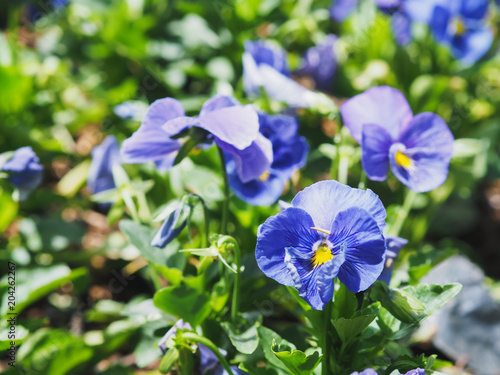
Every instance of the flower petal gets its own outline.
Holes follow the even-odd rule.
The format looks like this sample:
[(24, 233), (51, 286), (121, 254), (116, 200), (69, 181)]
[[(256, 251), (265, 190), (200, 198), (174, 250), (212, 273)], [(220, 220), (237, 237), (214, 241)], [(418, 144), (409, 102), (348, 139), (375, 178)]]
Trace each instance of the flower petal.
[(362, 165), (365, 172), (369, 179), (377, 181), (384, 181), (387, 177), (389, 162), (389, 152), (392, 142), (391, 136), (389, 134), (385, 129), (377, 125), (367, 124), (363, 126), (362, 135)]
[(289, 208), (267, 219), (260, 229), (256, 249), (256, 259), (260, 269), (269, 277), (284, 285), (293, 286), (294, 282), (286, 266), (285, 262), (286, 248), (293, 247), (299, 252), (311, 255), (313, 244), (321, 237), (310, 229), (314, 224), (309, 214), (301, 209), (293, 208)]
[(391, 19), (391, 23), (393, 34), (396, 40), (399, 45), (404, 46), (408, 45), (412, 41), (411, 24), (411, 20), (407, 13), (401, 12), (397, 12), (392, 15)]
[(227, 159), (233, 161), (239, 178), (244, 184), (258, 178), (263, 174), (268, 171), (273, 161), (273, 154), (272, 143), (266, 138), (262, 134), (258, 133), (256, 138), (251, 145), (243, 150), (239, 150), (231, 145), (221, 141), (218, 138), (217, 143), (222, 150), (226, 153)]
[(306, 108), (314, 106), (317, 102), (322, 102), (322, 98), (319, 94), (307, 89), (292, 79), (280, 73), (268, 65), (263, 64), (259, 66), (259, 71), (262, 78), (262, 83), (265, 90), (269, 97), (273, 99), (287, 104), (293, 107)]
[(492, 29), (486, 25), (477, 29), (469, 30), (463, 35), (455, 37), (452, 42), (452, 53), (454, 57), (460, 60), (463, 65), (472, 65), (482, 58), (491, 48), (494, 38), (494, 33)]
[(165, 98), (154, 101), (150, 106), (146, 113), (144, 118), (142, 122), (142, 126), (149, 127), (151, 126), (156, 127), (160, 127), (168, 121), (178, 117), (184, 116), (185, 114), (184, 110), (181, 103), (177, 100), (172, 98)]
[(385, 281), (389, 286), (392, 276), (394, 262), (397, 258), (400, 251), (408, 242), (408, 240), (395, 236), (386, 236), (386, 245), (385, 262), (384, 269), (378, 279), (380, 281)]
[(332, 227), (332, 233), (328, 239), (333, 244), (336, 251), (342, 249), (345, 245), (345, 261), (342, 265), (338, 274), (339, 280), (351, 291), (355, 293), (365, 290), (373, 284), (380, 275), (384, 267), (385, 256), (385, 241), (381, 230), (374, 219), (369, 212), (356, 207), (352, 207), (338, 214)]
[(226, 107), (204, 113), (199, 119), (199, 124), (195, 125), (206, 130), (222, 141), (231, 145), (240, 150), (243, 150), (251, 145), (259, 133), (259, 124), (257, 112), (251, 105), (241, 106), (236, 106)]
[(313, 221), (315, 226), (323, 229), (330, 230), (339, 213), (351, 207), (357, 207), (367, 211), (376, 221), (381, 230), (385, 227), (386, 210), (377, 195), (370, 190), (363, 190), (349, 187), (333, 180), (317, 182), (298, 193), (292, 201), (293, 207), (302, 209), (310, 215)]
[[(432, 113), (422, 113), (415, 117), (401, 136), (399, 140), (404, 146), (402, 150), (397, 143), (390, 148), (390, 155), (391, 169), (398, 179), (412, 190), (419, 192), (424, 192), (432, 190), (441, 185), (447, 178), (449, 163), (453, 154), (453, 145), (454, 139), (452, 134), (445, 122), (441, 117)], [(411, 159), (411, 166), (405, 168), (396, 162), (396, 152), (402, 152)]]
[(99, 146), (95, 146), (91, 151), (92, 159), (87, 178), (87, 185), (90, 192), (94, 194), (107, 190), (112, 189), (115, 187), (112, 171), (113, 166), (120, 163), (120, 158), (118, 142), (115, 137), (110, 135), (104, 139), (104, 140)]
[(156, 247), (163, 248), (180, 234), (187, 224), (187, 218), (189, 215), (190, 208), (182, 204), (180, 204), (165, 220), (156, 234), (151, 243), (151, 245)]
[(43, 174), (43, 166), (39, 163), (39, 159), (30, 146), (20, 148), (15, 151), (12, 157), (1, 166), (1, 169), (9, 174), (8, 179), (10, 181), (18, 188), (20, 196), (20, 200), (25, 200), (33, 189), (35, 189), (42, 182)]
[(245, 183), (239, 178), (234, 161), (233, 159), (226, 164), (226, 168), (228, 173), (229, 182), (231, 189), (237, 197), (250, 204), (256, 206), (267, 206), (276, 202), (282, 194), (285, 187), (286, 179), (277, 174), (271, 173), (269, 175), (266, 179), (254, 179)]
[(398, 90), (388, 86), (381, 86), (372, 88), (346, 101), (340, 106), (340, 110), (344, 124), (349, 130), (353, 138), (360, 144), (362, 144), (362, 133), (363, 125), (368, 124), (375, 124), (385, 128), (393, 139), (397, 139), (400, 131), (411, 120), (413, 116), (411, 109), (403, 94)]
[(322, 265), (314, 267), (311, 260), (311, 254), (305, 254), (292, 247), (288, 247), (286, 250), (285, 262), (300, 296), (316, 310), (322, 310), (325, 304), (333, 298), (333, 280), (336, 276), (342, 264), (345, 260), (345, 253), (340, 253), (329, 261)]
[(172, 153), (176, 152), (181, 148), (181, 143), (176, 140), (172, 140), (169, 136), (161, 127), (149, 126), (141, 126), (130, 138), (128, 138), (123, 142), (120, 152), (124, 163), (143, 163), (153, 161), (160, 161), (166, 158)]
[(329, 34), (321, 42), (307, 50), (304, 59), (303, 66), (296, 73), (310, 75), (314, 80), (316, 89), (325, 91), (329, 91), (332, 87), (334, 75), (336, 70), (337, 62), (334, 47), (337, 42), (337, 35)]
[(489, 5), (489, 0), (461, 0), (460, 5), (460, 14), (465, 18), (467, 18), (479, 20), (483, 19), (486, 15), (488, 11)]
[(229, 96), (221, 95), (216, 95), (206, 101), (205, 101), (200, 112), (200, 117), (201, 117), (210, 112), (223, 108), (237, 106), (242, 106), (235, 98)]
[(334, 1), (330, 8), (330, 14), (333, 19), (338, 22), (345, 20), (355, 9), (359, 1), (360, 0), (334, 0)]

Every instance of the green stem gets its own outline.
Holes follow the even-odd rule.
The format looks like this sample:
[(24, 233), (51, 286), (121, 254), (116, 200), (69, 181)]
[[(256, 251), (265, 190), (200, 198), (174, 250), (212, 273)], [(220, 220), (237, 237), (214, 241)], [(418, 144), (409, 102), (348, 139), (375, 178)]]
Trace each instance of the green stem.
[(145, 194), (141, 191), (136, 194), (138, 205), (138, 214), (139, 216), (142, 220), (142, 222), (147, 224), (151, 223), (152, 216), (147, 201)]
[(240, 288), (241, 268), (241, 254), (239, 246), (235, 239), (229, 236), (225, 236), (224, 240), (222, 241), (227, 242), (233, 245), (234, 261), (236, 266), (236, 270), (233, 288), (233, 293), (231, 309), (231, 320), (235, 323), (239, 309), (239, 292)]
[(223, 367), (230, 375), (234, 375), (228, 363), (225, 358), (220, 352), (214, 343), (208, 339), (197, 334), (192, 332), (187, 332), (182, 334), (182, 339), (186, 339), (194, 341), (205, 346), (213, 352)]
[(222, 216), (221, 229), (221, 234), (227, 234), (227, 223), (229, 211), (229, 197), (230, 199), (229, 182), (228, 177), (225, 165), (225, 158), (222, 149), (218, 146), (219, 156), (220, 154), (221, 167), (224, 180), (224, 196)]
[(343, 126), (340, 131), (340, 143), (338, 147), (338, 153), (339, 157), (338, 164), (339, 162), (338, 171), (338, 181), (343, 184), (347, 184), (348, 180), (348, 175), (349, 161), (350, 155), (346, 152), (344, 144), (345, 144), (345, 140), (347, 136), (347, 129)]
[(328, 340), (328, 332), (331, 325), (331, 319), (333, 302), (329, 301), (325, 306), (323, 310), (322, 324), (323, 324), (322, 330), (321, 343), (323, 357), (322, 360), (322, 368), (321, 375), (328, 375), (330, 372), (330, 346)]
[(359, 189), (366, 189), (367, 177), (367, 176), (363, 169), (361, 172), (360, 180), (358, 186)]
[(402, 207), (398, 211), (397, 217), (387, 232), (387, 235), (398, 236), (407, 217), (413, 205), (417, 193), (411, 190), (408, 190), (405, 200)]

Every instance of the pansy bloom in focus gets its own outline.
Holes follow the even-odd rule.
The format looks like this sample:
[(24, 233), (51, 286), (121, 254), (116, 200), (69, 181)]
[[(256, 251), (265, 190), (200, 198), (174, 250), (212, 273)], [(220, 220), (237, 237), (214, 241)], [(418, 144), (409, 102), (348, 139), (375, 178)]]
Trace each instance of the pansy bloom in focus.
[[(243, 106), (233, 98), (221, 95), (217, 95), (204, 103), (198, 117), (186, 117), (181, 103), (173, 98), (166, 98), (155, 101), (149, 108), (138, 130), (122, 144), (121, 154), (125, 163), (136, 163), (155, 162), (159, 169), (167, 169), (171, 167), (179, 151), (186, 142), (194, 140), (182, 135), (191, 128), (197, 129), (195, 143), (203, 145), (208, 145), (214, 142), (225, 152), (231, 154), (236, 164), (237, 171), (242, 179), (250, 179), (258, 177), (268, 169), (272, 162), (272, 143), (259, 133), (259, 124), (257, 112), (249, 105)], [(245, 161), (250, 155), (252, 159), (252, 163)]]
[(322, 97), (319, 94), (309, 90), (293, 80), (290, 76), (288, 65), (288, 60), (286, 52), (276, 44), (267, 40), (260, 41), (249, 41), (245, 42), (245, 51), (242, 58), (243, 66), (243, 83), (246, 94), (250, 97), (255, 97), (261, 95), (261, 89), (264, 89), (269, 97), (275, 100), (283, 102), (293, 107), (300, 107), (305, 108), (313, 106), (317, 103), (322, 101)]
[(389, 286), (392, 276), (394, 263), (398, 256), (400, 251), (408, 242), (408, 240), (395, 236), (386, 236), (386, 246), (385, 261), (384, 270), (377, 280), (386, 282)]
[(18, 148), (13, 154), (12, 157), (3, 164), (0, 169), (6, 172), (8, 176), (8, 180), (12, 182), (16, 186), (19, 191), (19, 196), (21, 200), (26, 199), (31, 191), (35, 189), (42, 182), (43, 166), (39, 164), (39, 159), (30, 146)]
[(430, 26), (435, 38), (440, 42), (450, 46), (453, 56), (461, 61), (465, 65), (473, 64), (486, 54), (492, 45), (494, 38), (494, 34), (493, 29), (489, 26), (486, 18), (488, 12), (489, 0), (440, 0), (435, 6), (430, 21)]
[(269, 168), (260, 176), (256, 178), (244, 180), (237, 171), (237, 166), (230, 154), (226, 154), (226, 169), (228, 173), (229, 182), (232, 190), (238, 197), (249, 204), (262, 206), (274, 203), (280, 196), (284, 189), (285, 184), (296, 170), (304, 166), (306, 162), (308, 151), (308, 146), (305, 138), (298, 135), (298, 123), (294, 117), (283, 115), (270, 115), (263, 113), (259, 113), (260, 133), (264, 136), (272, 143), (273, 157), (273, 161)]
[(104, 141), (99, 145), (94, 147), (91, 152), (92, 160), (89, 170), (87, 180), (87, 185), (90, 192), (96, 194), (111, 189), (115, 188), (115, 185), (112, 170), (114, 165), (120, 164), (119, 146), (115, 137), (110, 135), (104, 139)]
[(349, 130), (353, 138), (361, 145), (363, 169), (371, 180), (384, 181), (387, 177), (389, 163), (393, 174), (411, 190), (418, 192), (427, 192), (440, 186), (447, 178), (449, 163), (453, 153), (453, 146), (454, 138), (445, 121), (439, 116), (433, 113), (422, 113), (414, 116), (403, 94), (396, 89), (386, 86), (372, 88), (344, 102), (339, 108), (345, 125)]
[(300, 296), (308, 302), (314, 309), (321, 310), (333, 297), (333, 280), (336, 276), (349, 290), (355, 293), (365, 290), (375, 282), (384, 268), (385, 241), (382, 232), (385, 225), (386, 212), (378, 196), (370, 190), (355, 189), (332, 180), (316, 183), (298, 193), (293, 200), (290, 207), (270, 218), (260, 227), (256, 250), (256, 259), (261, 270), (269, 277), (284, 285), (297, 287)]

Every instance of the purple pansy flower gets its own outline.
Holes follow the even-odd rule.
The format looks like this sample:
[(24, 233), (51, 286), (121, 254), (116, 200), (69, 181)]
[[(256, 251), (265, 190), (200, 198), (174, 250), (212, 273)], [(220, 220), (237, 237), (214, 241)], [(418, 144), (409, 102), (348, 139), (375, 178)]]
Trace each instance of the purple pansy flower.
[(243, 67), (243, 84), (246, 94), (250, 97), (255, 97), (261, 95), (261, 88), (265, 90), (268, 96), (273, 99), (286, 103), (291, 106), (296, 107), (309, 107), (321, 101), (321, 97), (316, 93), (307, 89), (292, 79), (289, 74), (288, 63), (288, 59), (285, 51), (276, 44), (267, 40), (261, 41), (249, 41), (245, 42), (245, 51), (242, 57)]
[(120, 164), (119, 146), (115, 137), (111, 135), (106, 137), (100, 145), (94, 147), (91, 152), (92, 160), (88, 173), (87, 182), (88, 189), (93, 195), (107, 190), (115, 188), (115, 185), (112, 170), (114, 166)]
[(386, 243), (385, 262), (384, 269), (378, 279), (380, 281), (385, 281), (389, 286), (392, 276), (394, 263), (398, 256), (400, 251), (408, 242), (408, 240), (395, 236), (386, 236)]
[(369, 179), (377, 181), (384, 181), (387, 177), (389, 163), (395, 176), (410, 189), (417, 192), (427, 192), (440, 186), (447, 178), (449, 163), (453, 153), (453, 146), (454, 138), (445, 121), (438, 115), (426, 112), (414, 116), (403, 94), (396, 89), (387, 86), (383, 86), (370, 89), (344, 102), (340, 107), (344, 124), (349, 130), (353, 138), (362, 146), (362, 165)]
[(332, 88), (333, 80), (337, 64), (334, 48), (337, 41), (337, 36), (333, 35), (328, 35), (317, 45), (308, 49), (305, 54), (303, 61), (303, 65), (297, 72), (297, 73), (311, 76), (314, 80), (317, 89), (327, 91)]
[(305, 138), (298, 135), (298, 123), (294, 117), (283, 115), (270, 115), (259, 113), (260, 133), (272, 143), (273, 162), (270, 166), (260, 177), (247, 181), (243, 181), (237, 172), (237, 166), (234, 159), (230, 154), (226, 155), (226, 167), (230, 185), (235, 195), (247, 203), (260, 206), (273, 204), (283, 192), (285, 183), (289, 180), (294, 172), (305, 165), (308, 152), (308, 146)]
[(332, 180), (318, 182), (298, 193), (292, 201), (292, 207), (288, 208), (267, 220), (259, 229), (256, 251), (256, 259), (261, 270), (269, 277), (284, 285), (297, 287), (300, 296), (304, 299), (315, 309), (321, 310), (333, 298), (333, 280), (336, 276), (351, 291), (356, 293), (365, 290), (375, 282), (382, 272), (384, 265), (385, 241), (382, 233), (385, 223), (386, 212), (380, 199), (370, 190), (355, 189)]
[(436, 2), (430, 21), (430, 26), (437, 41), (450, 46), (453, 56), (461, 61), (464, 65), (470, 65), (475, 63), (487, 53), (493, 43), (494, 37), (493, 29), (488, 24), (486, 18), (488, 11), (489, 4), (488, 0), (442, 0)]
[[(172, 166), (176, 156), (183, 144), (183, 139), (174, 138), (193, 126), (205, 132), (199, 140), (200, 144), (214, 142), (224, 151), (230, 154), (236, 161), (238, 174), (242, 180), (249, 180), (260, 176), (272, 164), (272, 144), (259, 133), (259, 125), (257, 112), (249, 105), (243, 106), (233, 98), (221, 95), (217, 95), (204, 103), (198, 117), (186, 117), (181, 103), (175, 99), (167, 98), (155, 101), (148, 110), (139, 129), (129, 138), (123, 142), (121, 152), (124, 163), (141, 163), (153, 161), (161, 169), (167, 169)], [(253, 160), (247, 162), (249, 155)]]
[[(228, 373), (223, 367), (220, 363), (216, 355), (208, 348), (202, 344), (198, 344), (200, 355), (200, 366), (199, 370), (201, 375), (228, 375)], [(241, 370), (236, 366), (230, 366), (231, 370), (233, 374), (237, 375), (248, 374)], [(219, 348), (220, 353), (226, 357), (227, 353), (224, 349)]]
[(369, 368), (367, 369), (366, 369), (360, 373), (356, 371), (356, 372), (351, 373), (351, 375), (378, 375), (376, 371), (374, 369), (370, 368)]
[(31, 191), (38, 187), (42, 181), (43, 167), (39, 162), (39, 159), (34, 152), (31, 147), (27, 146), (18, 149), (14, 152), (13, 156), (2, 165), (0, 169), (8, 173), (8, 181), (10, 181), (16, 186), (19, 191), (19, 197), (22, 201), (27, 198)]
[[(370, 368), (369, 368), (360, 373), (358, 372), (354, 372), (350, 374), (352, 375), (377, 375), (377, 373), (374, 369)], [(406, 374), (403, 375), (425, 375), (425, 370), (420, 368), (418, 368), (416, 369), (408, 371)]]
[(330, 7), (330, 15), (335, 21), (340, 22), (346, 19), (356, 8), (360, 0), (333, 0), (332, 4)]

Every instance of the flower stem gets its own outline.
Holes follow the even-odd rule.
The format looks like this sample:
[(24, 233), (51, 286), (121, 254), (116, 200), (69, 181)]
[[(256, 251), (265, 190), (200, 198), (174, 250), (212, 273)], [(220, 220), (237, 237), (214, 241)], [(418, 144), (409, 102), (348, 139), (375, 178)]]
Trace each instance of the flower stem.
[(225, 158), (222, 150), (219, 146), (218, 149), (221, 163), (221, 167), (224, 180), (224, 198), (222, 211), (221, 234), (227, 234), (227, 223), (229, 211), (229, 197), (230, 199), (229, 182), (225, 164)]
[(223, 367), (230, 375), (234, 375), (228, 363), (225, 358), (220, 352), (216, 345), (212, 341), (193, 332), (187, 332), (182, 334), (182, 339), (186, 339), (194, 341), (199, 344), (201, 344), (205, 346), (213, 352)]
[(202, 246), (204, 248), (209, 246), (209, 218), (208, 209), (204, 200), (200, 196), (199, 199), (201, 203), (203, 208), (204, 218), (204, 232), (205, 232), (203, 237)]
[(388, 235), (398, 236), (407, 217), (413, 205), (415, 198), (417, 195), (416, 191), (408, 190), (404, 202), (402, 206), (398, 211), (397, 217), (393, 223), (387, 231)]
[(235, 279), (234, 278), (233, 293), (231, 309), (231, 321), (235, 322), (239, 309), (239, 292), (240, 288), (241, 266), (241, 254), (239, 246), (236, 240), (229, 236), (224, 236), (223, 241), (228, 243), (232, 245), (232, 247), (234, 254), (234, 262), (236, 266)]
[(323, 356), (322, 361), (322, 368), (321, 375), (328, 375), (330, 372), (330, 350), (329, 352), (330, 346), (328, 340), (328, 331), (331, 324), (331, 319), (333, 302), (329, 301), (325, 306), (323, 310), (322, 324), (323, 324), (322, 330), (321, 343), (322, 352)]

